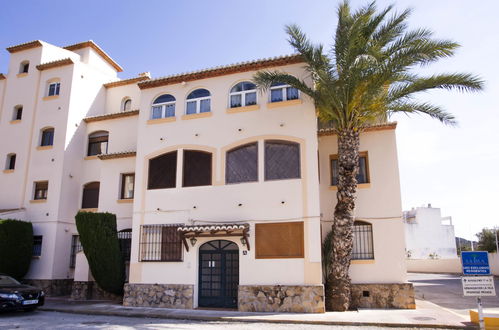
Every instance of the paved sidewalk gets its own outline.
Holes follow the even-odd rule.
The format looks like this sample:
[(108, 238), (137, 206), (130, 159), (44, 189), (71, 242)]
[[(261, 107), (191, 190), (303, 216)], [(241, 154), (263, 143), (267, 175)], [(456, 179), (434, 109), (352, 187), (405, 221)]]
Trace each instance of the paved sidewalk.
[(353, 325), (358, 326), (362, 325), (394, 327), (443, 328), (466, 328), (471, 326), (468, 320), (459, 315), (426, 301), (417, 300), (417, 310), (394, 310), (372, 309), (362, 309), (358, 311), (340, 312), (330, 312), (322, 314), (267, 313), (248, 313), (244, 312), (197, 309), (191, 310), (133, 307), (125, 307), (118, 303), (97, 301), (89, 302), (76, 302), (58, 298), (46, 298), (45, 306), (38, 308), (42, 310), (82, 314), (137, 317), (192, 320), (252, 322), (285, 323), (340, 325)]

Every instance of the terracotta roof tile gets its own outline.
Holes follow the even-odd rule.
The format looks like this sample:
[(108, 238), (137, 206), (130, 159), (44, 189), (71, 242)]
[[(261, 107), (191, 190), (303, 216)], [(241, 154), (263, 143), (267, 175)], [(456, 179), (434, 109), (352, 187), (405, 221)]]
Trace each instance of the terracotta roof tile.
[(25, 50), (42, 46), (42, 42), (39, 40), (35, 40), (33, 41), (32, 41), (20, 44), (6, 48), (6, 49), (9, 53), (13, 53)]
[(74, 64), (73, 60), (69, 58), (65, 58), (65, 59), (58, 60), (41, 64), (37, 65), (36, 68), (41, 71), (54, 68), (63, 66), (70, 65)]
[(158, 78), (139, 83), (139, 88), (144, 89), (157, 87), (172, 84), (214, 77), (243, 72), (263, 69), (270, 67), (288, 65), (303, 62), (301, 55), (290, 55), (244, 62), (200, 70), (186, 73), (182, 73)]
[(0, 74), (0, 80), (2, 80), (6, 79), (5, 75), (1, 73)]
[[(397, 125), (397, 122), (385, 122), (387, 123), (383, 123), (368, 125), (364, 126), (361, 128), (362, 132), (369, 132), (373, 131), (384, 130), (395, 129)], [(337, 133), (336, 129), (330, 126), (328, 127), (323, 127), (325, 126), (318, 128), (318, 136), (336, 135)]]
[(134, 84), (145, 80), (148, 80), (152, 79), (148, 76), (141, 76), (137, 77), (123, 80), (120, 80), (104, 84), (105, 89), (106, 88), (111, 88), (126, 85), (130, 84)]
[(91, 40), (83, 42), (63, 47), (64, 49), (72, 51), (89, 47), (93, 49), (95, 51), (105, 60), (112, 66), (114, 67), (116, 71), (121, 72), (123, 71), (122, 67), (118, 64), (103, 50), (95, 43)]
[(129, 111), (126, 111), (101, 115), (93, 116), (84, 118), (83, 121), (87, 123), (106, 120), (120, 118), (138, 115), (139, 114), (139, 110), (133, 110)]
[(135, 157), (136, 155), (136, 151), (125, 151), (121, 152), (111, 153), (98, 155), (97, 157), (102, 160), (106, 160), (122, 158)]

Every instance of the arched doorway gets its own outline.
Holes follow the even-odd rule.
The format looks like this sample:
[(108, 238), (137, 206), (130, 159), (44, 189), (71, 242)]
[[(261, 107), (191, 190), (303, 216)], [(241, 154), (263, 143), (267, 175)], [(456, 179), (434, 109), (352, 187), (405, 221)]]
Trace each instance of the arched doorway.
[(237, 297), (239, 281), (239, 253), (238, 246), (233, 242), (225, 240), (215, 240), (206, 243), (201, 246), (199, 252), (199, 300), (198, 305), (201, 307), (237, 308)]

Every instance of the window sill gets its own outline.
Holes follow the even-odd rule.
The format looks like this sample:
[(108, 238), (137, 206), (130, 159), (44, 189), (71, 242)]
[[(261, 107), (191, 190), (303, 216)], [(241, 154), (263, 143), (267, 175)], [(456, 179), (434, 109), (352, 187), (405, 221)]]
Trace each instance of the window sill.
[(128, 199), (119, 199), (118, 198), (117, 203), (133, 203), (134, 199), (132, 198)]
[(98, 155), (90, 155), (92, 156), (88, 156), (84, 157), (84, 160), (89, 160), (98, 159)]
[(271, 109), (289, 106), (298, 105), (303, 103), (302, 99), (295, 99), (293, 100), (283, 101), (277, 102), (273, 102), (267, 103), (267, 108)]
[(21, 122), (20, 118), (19, 120), (15, 119), (17, 120), (12, 120), (8, 123), (13, 124), (17, 124), (21, 123)]
[[(371, 184), (369, 183), (365, 183), (361, 184), (357, 184), (357, 188), (360, 189), (364, 189), (371, 188)], [(337, 186), (329, 186), (329, 190), (337, 190)]]
[(14, 171), (14, 169), (6, 169), (2, 171), (4, 172), (3, 173), (9, 174), (7, 173), (13, 173)]
[(51, 100), (59, 98), (59, 95), (52, 95), (50, 96), (46, 96), (41, 99), (43, 100)]
[(53, 149), (53, 145), (49, 145), (45, 146), (37, 146), (37, 148), (35, 149), (40, 150), (46, 150)]
[(206, 112), (202, 113), (190, 114), (184, 115), (182, 116), (182, 120), (187, 120), (201, 118), (211, 117), (212, 116), (212, 112)]
[(78, 211), (80, 212), (91, 212), (93, 213), (98, 212), (98, 208), (83, 208)]
[(37, 199), (36, 200), (32, 200), (28, 201), (32, 204), (45, 203), (47, 202), (47, 199)]
[(19, 73), (15, 76), (18, 78), (21, 78), (26, 76), (29, 74), (26, 72), (22, 72), (24, 73)]
[(259, 110), (260, 108), (260, 106), (256, 104), (257, 105), (253, 105), (241, 107), (239, 107), (229, 108), (225, 111), (230, 114), (235, 113), (247, 112), (252, 111)]
[(33, 256), (30, 258), (35, 259), (41, 259), (41, 256)]
[(158, 124), (170, 122), (174, 122), (176, 121), (176, 117), (167, 117), (165, 118), (151, 119), (146, 122), (149, 125), (154, 124)]
[(367, 260), (362, 259), (358, 259), (356, 260), (351, 260), (351, 264), (373, 264), (375, 263), (375, 259), (365, 259)]

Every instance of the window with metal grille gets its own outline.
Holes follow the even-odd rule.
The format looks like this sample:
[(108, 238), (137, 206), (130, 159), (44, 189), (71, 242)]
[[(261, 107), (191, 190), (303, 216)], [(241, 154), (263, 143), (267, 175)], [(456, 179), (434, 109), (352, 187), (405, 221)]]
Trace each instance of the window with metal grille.
[(41, 257), (42, 245), (43, 236), (33, 236), (33, 245), (32, 256), (37, 257)]
[(38, 181), (40, 182), (35, 182), (34, 195), (34, 200), (42, 200), (47, 199), (48, 191), (48, 181)]
[(42, 131), (40, 146), (51, 146), (53, 145), (54, 135), (54, 128), (47, 128)]
[(109, 134), (107, 131), (98, 131), (100, 132), (95, 132), (89, 135), (88, 144), (87, 156), (90, 156), (102, 154), (107, 154), (108, 150), (108, 146)]
[(184, 150), (183, 159), (183, 187), (203, 186), (212, 184), (212, 154), (208, 152), (193, 150)]
[(82, 208), (82, 209), (93, 208), (98, 208), (99, 198), (100, 182), (90, 182), (85, 185), (83, 189)]
[(373, 240), (372, 225), (366, 222), (360, 221), (355, 221), (353, 229), (353, 241), (352, 260), (357, 260), (374, 259)]
[(181, 233), (176, 229), (182, 224), (164, 224), (160, 225), (145, 225), (141, 226), (140, 241), (140, 261), (182, 261), (182, 238)]
[[(359, 169), (356, 178), (358, 184), (369, 183), (370, 181), (369, 177), (368, 164), (368, 156), (367, 152), (359, 152), (359, 159), (358, 163)], [(331, 180), (331, 185), (334, 186), (338, 185), (339, 179), (338, 155), (331, 155), (330, 158)]]
[(153, 189), (176, 188), (177, 157), (177, 151), (173, 151), (159, 156), (149, 160), (148, 185), (148, 189)]
[(71, 247), (70, 262), (70, 268), (75, 268), (76, 262), (76, 256), (78, 252), (82, 251), (82, 246), (79, 237), (79, 235), (72, 235)]
[(226, 155), (226, 183), (237, 183), (258, 181), (258, 144), (256, 142), (237, 147), (228, 151)]
[(287, 179), (300, 178), (300, 145), (297, 143), (287, 141), (275, 140), (265, 141), (265, 181), (272, 180)]
[(118, 237), (120, 248), (123, 258), (124, 261), (130, 261), (131, 250), (131, 246), (132, 230), (130, 229), (125, 229), (118, 232)]

